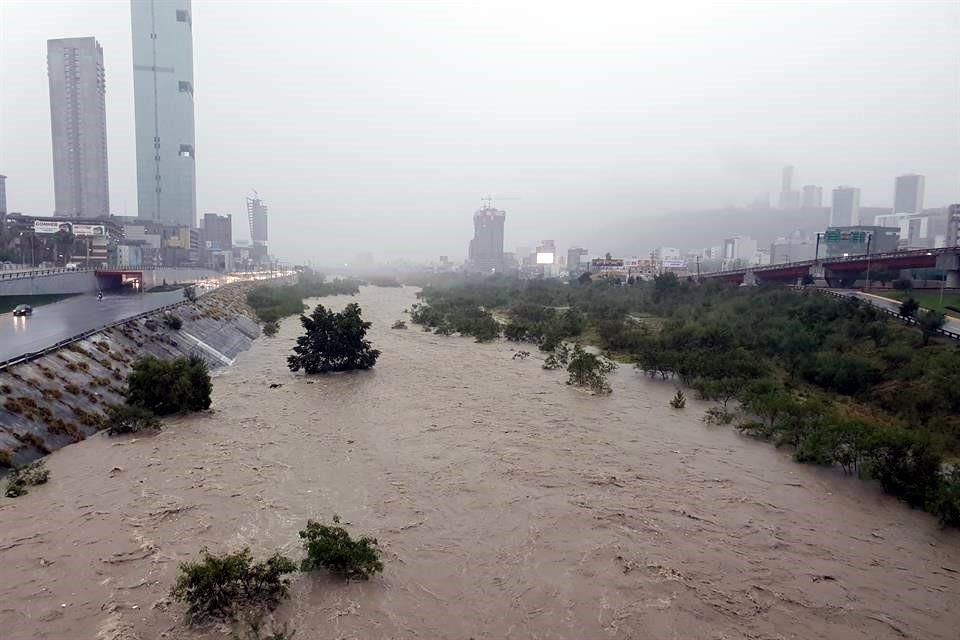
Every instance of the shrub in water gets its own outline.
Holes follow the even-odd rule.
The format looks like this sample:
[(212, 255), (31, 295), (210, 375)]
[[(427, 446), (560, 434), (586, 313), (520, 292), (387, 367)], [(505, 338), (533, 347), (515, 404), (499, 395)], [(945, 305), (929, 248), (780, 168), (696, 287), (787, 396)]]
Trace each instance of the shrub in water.
[(105, 420), (110, 435), (129, 433), (135, 433), (145, 430), (160, 430), (160, 421), (152, 412), (139, 406), (122, 404), (124, 405), (112, 405), (107, 408), (107, 414)]
[(275, 608), (283, 598), (287, 597), (290, 581), (283, 576), (296, 571), (296, 565), (286, 557), (276, 554), (262, 562), (254, 563), (248, 548), (237, 553), (215, 556), (203, 549), (201, 561), (181, 563), (179, 575), (170, 595), (188, 605), (187, 615), (191, 622), (200, 622), (210, 619), (233, 619), (241, 612), (269, 611)]
[(158, 415), (166, 415), (182, 411), (199, 411), (209, 408), (212, 386), (206, 363), (200, 358), (196, 356), (178, 358), (171, 360), (162, 360), (151, 356), (138, 361), (128, 378), (127, 404), (140, 406)]
[(616, 369), (616, 364), (587, 351), (577, 342), (571, 353), (567, 370), (569, 374), (568, 384), (582, 387), (587, 386), (597, 393), (607, 393), (612, 390), (607, 382), (607, 375)]
[(168, 313), (164, 315), (164, 323), (169, 329), (173, 330), (177, 330), (181, 329), (182, 325), (182, 320), (178, 316)]
[(39, 460), (11, 472), (8, 476), (8, 482), (5, 494), (8, 497), (20, 497), (28, 492), (26, 487), (44, 484), (48, 481), (50, 471), (45, 468), (45, 464), (43, 460)]
[(309, 520), (306, 529), (299, 532), (307, 557), (301, 562), (301, 571), (309, 571), (322, 567), (345, 577), (367, 578), (383, 569), (382, 563), (379, 559), (379, 552), (377, 539), (364, 537), (354, 541), (347, 531), (339, 526), (340, 520), (339, 516), (333, 516), (334, 526), (325, 525)]
[(676, 409), (681, 409), (685, 407), (686, 400), (682, 390), (677, 390), (675, 395), (670, 402), (670, 406)]
[(398, 320), (393, 323), (393, 324), (391, 328), (394, 329), (405, 329), (408, 327), (407, 326), (404, 320)]
[(268, 337), (271, 337), (277, 334), (279, 326), (277, 321), (272, 321), (264, 323), (262, 330), (264, 335)]

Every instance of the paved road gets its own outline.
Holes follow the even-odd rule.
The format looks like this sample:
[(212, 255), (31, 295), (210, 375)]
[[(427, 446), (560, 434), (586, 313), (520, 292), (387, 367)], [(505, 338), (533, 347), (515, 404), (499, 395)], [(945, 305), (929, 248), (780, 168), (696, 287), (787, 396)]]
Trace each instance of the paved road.
[(99, 328), (113, 322), (183, 300), (182, 290), (168, 292), (133, 295), (105, 295), (103, 301), (98, 301), (96, 294), (86, 294), (51, 304), (35, 307), (33, 315), (28, 317), (15, 317), (10, 313), (0, 314), (0, 362), (24, 354), (39, 351), (58, 342), (87, 331)]
[[(840, 290), (833, 290), (848, 297), (854, 297), (862, 300), (874, 306), (882, 308), (898, 313), (900, 308), (900, 302), (872, 294), (866, 293), (860, 291)], [(956, 319), (951, 316), (947, 316), (947, 320), (943, 328), (956, 333), (960, 333), (960, 320)]]

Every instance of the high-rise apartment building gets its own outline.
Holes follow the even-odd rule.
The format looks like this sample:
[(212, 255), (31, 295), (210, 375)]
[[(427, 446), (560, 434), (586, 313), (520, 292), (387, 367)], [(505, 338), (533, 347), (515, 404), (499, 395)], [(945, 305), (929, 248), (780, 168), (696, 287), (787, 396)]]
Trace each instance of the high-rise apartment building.
[(131, 0), (137, 160), (138, 200), (140, 217), (196, 228), (195, 137), (191, 0)]
[(800, 205), (800, 192), (794, 189), (794, 184), (798, 178), (795, 166), (785, 166), (782, 171), (782, 182), (779, 203), (780, 209), (797, 209)]
[(109, 199), (105, 105), (105, 75), (102, 48), (94, 37), (48, 39), (47, 54), (53, 157), (55, 204), (55, 215), (61, 217), (88, 218), (109, 216)]
[(832, 227), (839, 227), (856, 226), (860, 224), (860, 189), (856, 187), (843, 186), (839, 186), (832, 191), (832, 201), (830, 213), (829, 224)]
[(822, 193), (822, 187), (814, 185), (804, 185), (802, 188), (802, 200), (801, 205), (803, 209), (812, 208), (820, 208), (823, 206)]
[(923, 175), (908, 174), (899, 176), (895, 179), (895, 183), (894, 204), (893, 213), (897, 214), (902, 213), (910, 213), (914, 214), (922, 212), (923, 206), (925, 179)]
[(202, 235), (201, 235), (205, 250), (223, 251), (227, 251), (231, 250), (233, 245), (232, 238), (232, 215), (221, 216), (215, 213), (205, 213), (201, 222)]
[(488, 200), (484, 207), (476, 211), (473, 216), (474, 228), (474, 236), (469, 245), (468, 254), (468, 263), (471, 269), (478, 271), (489, 272), (503, 269), (503, 253), (505, 212), (493, 207), (492, 201)]

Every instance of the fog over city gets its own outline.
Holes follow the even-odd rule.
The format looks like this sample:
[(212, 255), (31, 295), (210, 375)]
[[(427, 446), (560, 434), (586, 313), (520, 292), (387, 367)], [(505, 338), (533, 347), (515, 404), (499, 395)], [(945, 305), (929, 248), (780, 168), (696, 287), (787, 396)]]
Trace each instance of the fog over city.
[[(197, 212), (233, 213), (234, 237), (247, 238), (244, 197), (254, 188), (270, 206), (271, 251), (284, 260), (328, 263), (369, 251), (378, 259), (463, 259), (472, 233), (472, 214), (489, 192), (506, 212), (506, 250), (553, 237), (562, 247), (579, 244), (597, 251), (616, 246), (624, 230), (643, 240), (631, 250), (637, 255), (659, 244), (644, 222), (671, 212), (745, 205), (767, 193), (775, 203), (782, 165), (797, 165), (802, 184), (859, 186), (863, 206), (891, 207), (894, 176), (910, 172), (925, 175), (927, 207), (956, 202), (960, 185), (960, 37), (960, 4), (954, 2), (756, 3), (675, 2), (669, 3), (359, 3), (194, 1)], [(106, 104), (111, 212), (136, 216), (137, 198), (129, 2), (3, 0), (0, 7), (0, 172), (6, 174), (9, 211), (48, 216), (54, 209), (46, 48), (49, 38), (93, 36), (102, 44), (107, 84)]]

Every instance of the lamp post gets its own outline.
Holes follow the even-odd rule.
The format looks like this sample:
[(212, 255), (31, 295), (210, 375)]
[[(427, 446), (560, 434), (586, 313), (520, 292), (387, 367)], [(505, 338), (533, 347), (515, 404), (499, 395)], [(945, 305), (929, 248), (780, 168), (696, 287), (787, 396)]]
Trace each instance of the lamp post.
[(870, 280), (870, 249), (872, 237), (872, 233), (868, 232), (867, 236), (866, 259), (866, 277), (865, 290), (869, 292)]

